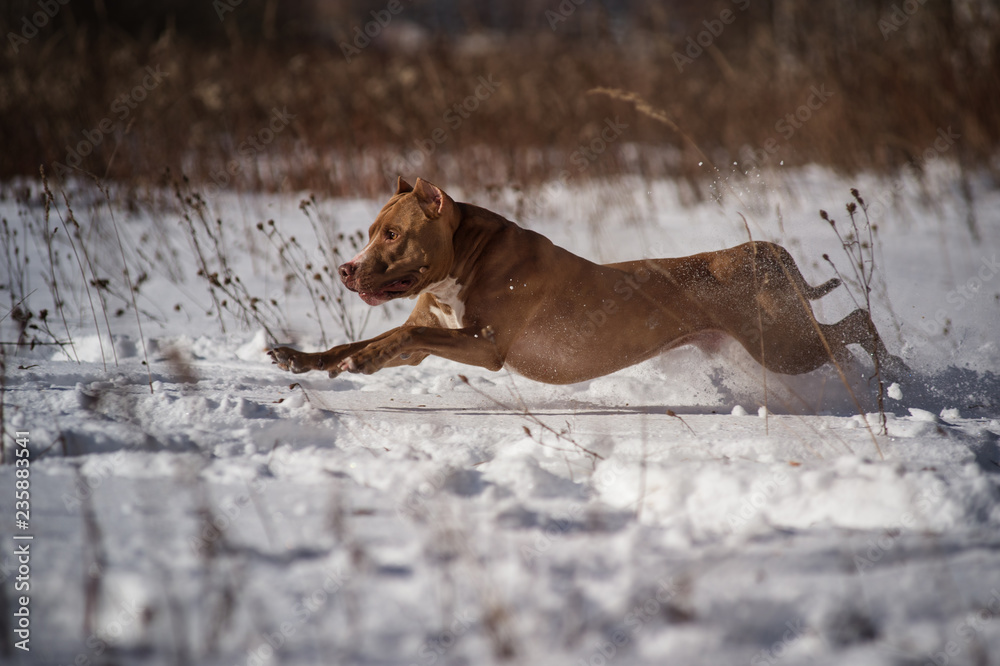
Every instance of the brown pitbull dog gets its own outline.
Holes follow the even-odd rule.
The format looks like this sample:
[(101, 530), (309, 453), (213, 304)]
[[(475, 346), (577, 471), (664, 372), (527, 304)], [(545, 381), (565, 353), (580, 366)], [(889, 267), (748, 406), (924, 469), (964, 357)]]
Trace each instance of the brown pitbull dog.
[(404, 297), (417, 298), (416, 306), (404, 325), (367, 340), (341, 345), (321, 353), (305, 353), (281, 346), (268, 352), (279, 367), (293, 372), (326, 371), (333, 377), (344, 371), (371, 374), (385, 367), (418, 364), (429, 354), (496, 371), (505, 366), (530, 379), (553, 384), (579, 383), (641, 362), (682, 344), (716, 342), (722, 333), (734, 337), (761, 364), (773, 372), (791, 374), (807, 373), (830, 361), (850, 358), (845, 345), (858, 344), (880, 362), (883, 372), (902, 373), (906, 366), (888, 353), (865, 311), (858, 309), (834, 325), (818, 324), (807, 300), (820, 298), (841, 284), (836, 278), (816, 287), (808, 286), (787, 250), (769, 242), (750, 242), (728, 249), (679, 258), (653, 259), (598, 265), (557, 246), (543, 236), (480, 207), (454, 201), (435, 185), (418, 178), (413, 187), (400, 178), (397, 190), (369, 229), (369, 242), (356, 257), (338, 268), (343, 284), (371, 306)]

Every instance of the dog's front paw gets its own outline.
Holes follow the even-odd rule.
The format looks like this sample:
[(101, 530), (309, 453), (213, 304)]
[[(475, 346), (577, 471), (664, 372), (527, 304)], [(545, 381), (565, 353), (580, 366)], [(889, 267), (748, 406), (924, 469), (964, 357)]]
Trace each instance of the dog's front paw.
[(272, 363), (277, 364), (279, 368), (298, 374), (317, 369), (312, 358), (313, 355), (301, 352), (288, 347), (277, 347), (267, 351), (267, 353), (272, 359)]

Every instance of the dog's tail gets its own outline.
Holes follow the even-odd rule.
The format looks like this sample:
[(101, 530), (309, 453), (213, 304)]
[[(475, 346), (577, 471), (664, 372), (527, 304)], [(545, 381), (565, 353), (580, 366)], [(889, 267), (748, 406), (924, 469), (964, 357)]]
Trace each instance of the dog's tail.
[(810, 286), (803, 281), (803, 293), (807, 299), (812, 300), (818, 299), (826, 295), (841, 285), (841, 280), (838, 278), (833, 278), (818, 286), (814, 287)]

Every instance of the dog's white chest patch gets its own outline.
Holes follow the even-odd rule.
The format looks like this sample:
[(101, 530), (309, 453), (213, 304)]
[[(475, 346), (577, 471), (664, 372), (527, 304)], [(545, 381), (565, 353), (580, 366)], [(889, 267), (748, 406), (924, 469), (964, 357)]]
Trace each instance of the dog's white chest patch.
[(429, 293), (435, 297), (436, 303), (430, 306), (430, 311), (439, 321), (444, 328), (461, 328), (465, 309), (464, 302), (458, 297), (462, 287), (455, 278), (450, 277), (431, 285), (422, 292)]

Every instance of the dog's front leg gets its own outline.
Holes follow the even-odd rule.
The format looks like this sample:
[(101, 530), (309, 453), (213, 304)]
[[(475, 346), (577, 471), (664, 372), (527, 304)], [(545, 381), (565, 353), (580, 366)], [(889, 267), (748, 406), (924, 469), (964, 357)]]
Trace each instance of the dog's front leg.
[(339, 370), (365, 374), (371, 374), (387, 366), (403, 364), (415, 354), (432, 354), (458, 362), (482, 367), (496, 371), (503, 367), (505, 354), (500, 349), (491, 328), (468, 327), (459, 329), (419, 326), (404, 326), (393, 331), (345, 358), (339, 363)]
[(393, 329), (374, 338), (338, 346), (323, 352), (315, 353), (302, 352), (288, 347), (277, 347), (270, 349), (267, 353), (280, 368), (297, 374), (312, 371), (327, 371), (332, 378), (341, 372), (340, 364), (344, 359), (392, 334), (399, 329)]

